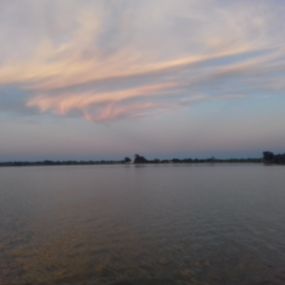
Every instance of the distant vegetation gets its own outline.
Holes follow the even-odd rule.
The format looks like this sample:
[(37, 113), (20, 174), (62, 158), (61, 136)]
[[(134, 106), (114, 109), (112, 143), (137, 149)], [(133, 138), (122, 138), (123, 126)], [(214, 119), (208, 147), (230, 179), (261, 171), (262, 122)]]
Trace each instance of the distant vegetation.
[(57, 161), (49, 160), (30, 162), (31, 161), (22, 161), (4, 162), (0, 162), (0, 167), (7, 166), (5, 167), (22, 166), (53, 166), (60, 165), (64, 166), (73, 165), (102, 165), (123, 164), (127, 164), (131, 162), (132, 161), (128, 158), (123, 159), (125, 160), (102, 160), (96, 161), (90, 160), (86, 161), (80, 160)]
[(164, 159), (147, 159), (143, 156), (139, 154), (135, 154), (133, 161), (131, 158), (127, 157), (121, 160), (101, 160), (97, 161), (91, 160), (86, 161), (80, 160), (56, 161), (52, 160), (34, 161), (36, 162), (24, 161), (0, 162), (0, 167), (10, 167), (33, 166), (54, 166), (83, 165), (104, 165), (129, 164), (133, 163), (134, 164), (182, 164), (206, 163), (261, 163), (262, 161), (276, 163), (272, 157), (270, 152), (264, 152), (266, 159), (258, 158), (247, 158), (243, 159), (239, 158), (220, 159), (213, 157), (205, 159), (191, 158), (186, 158), (178, 159), (180, 158)]
[(125, 165), (133, 163), (134, 164), (184, 164), (207, 163), (261, 163), (263, 162), (267, 164), (285, 164), (285, 154), (275, 154), (269, 151), (265, 151), (263, 154), (263, 158), (239, 158), (221, 159), (213, 157), (204, 159), (194, 158), (187, 158), (157, 159), (159, 158), (152, 159), (148, 159), (143, 156), (144, 155), (136, 154), (135, 153), (133, 161), (131, 158), (127, 157), (121, 160), (101, 160), (97, 161), (91, 160), (86, 161), (80, 160), (57, 161), (49, 160), (37, 161), (33, 162), (25, 161), (0, 162), (0, 167), (38, 166), (52, 166), (61, 165), (65, 166), (70, 165), (108, 165), (125, 164)]
[(285, 164), (285, 154), (275, 154), (269, 151), (265, 151), (264, 153), (263, 151), (263, 159), (264, 163), (271, 164)]
[(220, 159), (213, 157), (204, 159), (192, 158), (186, 158), (178, 159), (180, 158), (164, 159), (158, 159), (158, 158), (150, 160), (147, 159), (143, 156), (136, 154), (134, 160), (134, 164), (143, 164), (141, 163), (148, 164), (166, 164), (171, 163), (175, 164), (182, 163), (229, 163), (238, 163), (247, 162), (258, 163), (262, 162), (262, 158), (246, 158), (244, 159), (240, 158)]
[(138, 154), (135, 154), (134, 159), (134, 164), (140, 164), (149, 163), (150, 161), (145, 158), (145, 157)]

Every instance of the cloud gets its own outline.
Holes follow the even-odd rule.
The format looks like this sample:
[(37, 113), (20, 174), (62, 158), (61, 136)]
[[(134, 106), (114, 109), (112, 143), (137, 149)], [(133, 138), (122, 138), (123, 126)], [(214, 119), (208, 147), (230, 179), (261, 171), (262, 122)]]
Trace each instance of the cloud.
[[(222, 0), (187, 1), (181, 0), (133, 1), (129, 0), (105, 1), (56, 1), (16, 0), (4, 1), (0, 16), (3, 22), (0, 29), (0, 42), (6, 43), (0, 47), (0, 86), (16, 86), (23, 93), (17, 95), (20, 99), (15, 101), (15, 110), (20, 110), (46, 112), (63, 116), (81, 116), (90, 121), (103, 122), (132, 117), (139, 117), (158, 112), (176, 110), (200, 102), (238, 98), (259, 94), (280, 94), (285, 90), (282, 81), (285, 71), (284, 41), (285, 37), (283, 20), (284, 5), (276, 0), (271, 3), (267, 1), (237, 1), (229, 3)], [(10, 96), (6, 93), (0, 96), (0, 104)], [(8, 109), (13, 109), (11, 101)]]
[(49, 111), (53, 111), (58, 114), (64, 115), (77, 111), (82, 113), (86, 119), (93, 121), (101, 121), (112, 120), (128, 116), (138, 116), (146, 110), (162, 108), (162, 105), (156, 104), (154, 102), (145, 102), (147, 97), (151, 97), (153, 101), (154, 97), (164, 95), (163, 91), (168, 91), (173, 88), (175, 88), (175, 84), (165, 83), (164, 85), (150, 86), (120, 91), (94, 93), (64, 94), (60, 96), (50, 96), (46, 95), (33, 98), (28, 102), (28, 107), (36, 107), (43, 112)]

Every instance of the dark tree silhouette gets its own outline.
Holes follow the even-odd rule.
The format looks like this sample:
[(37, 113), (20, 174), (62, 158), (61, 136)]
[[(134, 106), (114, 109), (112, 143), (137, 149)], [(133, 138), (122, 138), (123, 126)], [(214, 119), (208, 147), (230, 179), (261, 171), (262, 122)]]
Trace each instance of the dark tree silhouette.
[(135, 154), (134, 157), (134, 163), (137, 164), (147, 163), (148, 161), (146, 158), (138, 154)]
[[(214, 157), (207, 159), (190, 158), (186, 158), (160, 159), (156, 158), (151, 160), (146, 159), (143, 155), (135, 154), (134, 159), (134, 164), (158, 164), (181, 163), (231, 163), (259, 163), (263, 162), (267, 164), (280, 164), (285, 165), (285, 154), (275, 154), (269, 151), (265, 151), (263, 154), (263, 158), (238, 158), (222, 159), (218, 159)], [(11, 167), (34, 166), (39, 166), (70, 165), (102, 165), (123, 164), (127, 164), (131, 162), (131, 158), (127, 157), (121, 160), (102, 160), (98, 161), (94, 160), (70, 160), (62, 161), (58, 160), (28, 161), (12, 161), (0, 162), (0, 167)]]
[(280, 164), (284, 165), (285, 163), (285, 154), (275, 154), (269, 151), (265, 151), (264, 153), (263, 151), (263, 160), (265, 163), (272, 164)]
[(264, 151), (263, 154), (263, 158), (264, 162), (273, 162), (275, 157), (273, 153), (269, 151)]
[(130, 163), (131, 161), (132, 160), (128, 157), (125, 157), (123, 161), (123, 163)]

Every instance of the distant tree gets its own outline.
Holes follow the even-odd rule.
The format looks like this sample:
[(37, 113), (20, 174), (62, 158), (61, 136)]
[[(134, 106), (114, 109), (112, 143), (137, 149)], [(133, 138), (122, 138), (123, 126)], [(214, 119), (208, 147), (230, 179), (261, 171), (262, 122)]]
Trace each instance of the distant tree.
[(123, 161), (123, 162), (127, 164), (131, 162), (131, 159), (129, 157), (125, 157)]
[(285, 164), (285, 154), (277, 154), (279, 155), (275, 155), (274, 158), (274, 162), (278, 164)]
[(147, 163), (148, 161), (146, 158), (138, 154), (135, 154), (134, 157), (134, 163), (136, 164)]
[(266, 162), (273, 162), (275, 158), (275, 157), (274, 153), (273, 153), (269, 151), (264, 151), (263, 154), (263, 160)]

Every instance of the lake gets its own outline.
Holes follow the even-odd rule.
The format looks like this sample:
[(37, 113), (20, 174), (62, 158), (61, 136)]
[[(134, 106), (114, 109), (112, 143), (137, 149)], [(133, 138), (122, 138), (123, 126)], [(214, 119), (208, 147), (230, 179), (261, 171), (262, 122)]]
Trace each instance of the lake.
[(70, 166), (7, 168), (0, 168), (0, 285), (7, 285), (94, 285), (106, 284), (115, 285), (173, 284), (216, 285), (264, 285), (285, 284), (285, 166), (265, 166), (261, 164), (206, 164), (182, 165), (148, 165)]

